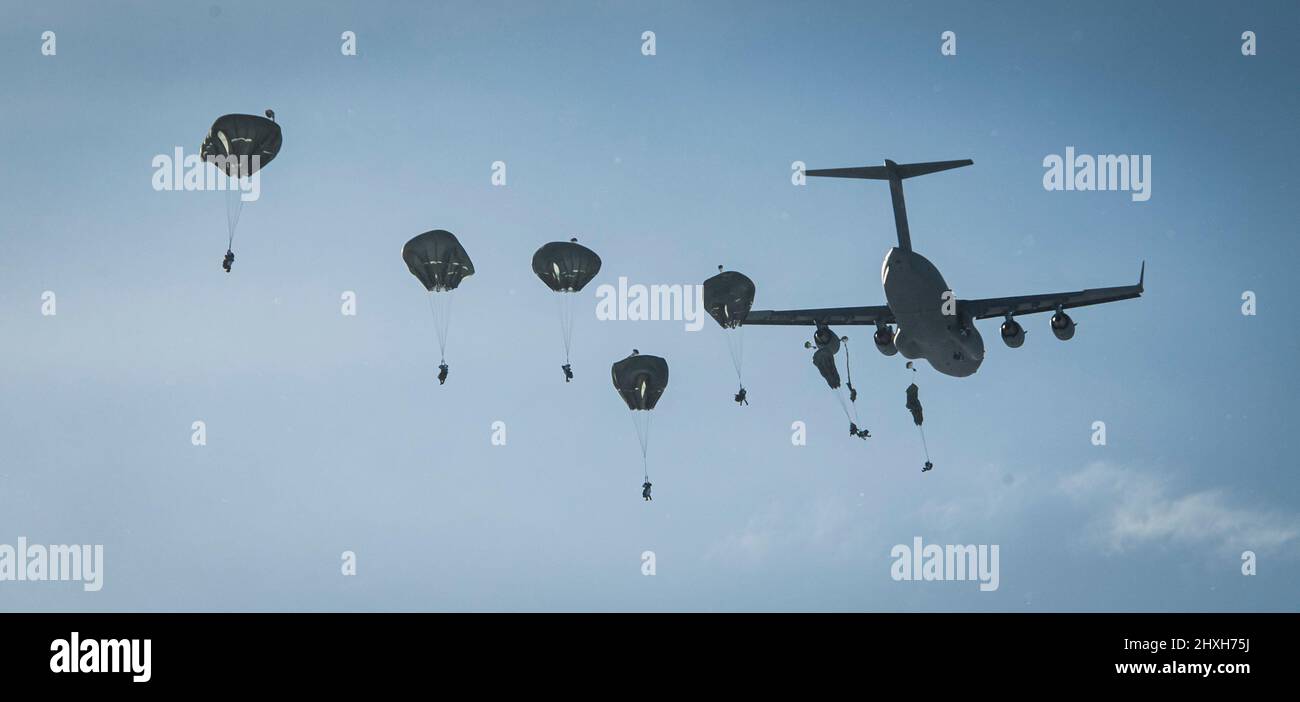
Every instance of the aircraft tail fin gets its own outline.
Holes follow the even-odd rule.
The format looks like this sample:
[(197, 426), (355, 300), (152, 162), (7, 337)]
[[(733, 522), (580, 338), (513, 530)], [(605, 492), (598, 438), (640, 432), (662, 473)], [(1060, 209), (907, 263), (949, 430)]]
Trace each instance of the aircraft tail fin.
[(969, 159), (905, 164), (899, 164), (887, 159), (882, 166), (872, 166), (830, 169), (818, 169), (805, 171), (806, 176), (883, 180), (889, 181), (899, 244), (900, 249), (911, 251), (910, 231), (908, 224), (901, 180), (908, 178), (966, 166), (973, 165), (973, 160)]

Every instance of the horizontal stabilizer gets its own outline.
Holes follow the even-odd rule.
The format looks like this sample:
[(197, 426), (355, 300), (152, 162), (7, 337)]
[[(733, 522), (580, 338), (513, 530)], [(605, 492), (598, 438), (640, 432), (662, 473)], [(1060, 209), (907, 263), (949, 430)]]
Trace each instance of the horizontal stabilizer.
[(884, 166), (873, 166), (806, 170), (806, 176), (813, 176), (847, 178), (881, 180), (890, 180), (892, 171), (901, 179), (933, 173), (965, 166), (973, 165), (973, 159), (906, 164), (897, 164), (888, 160)]

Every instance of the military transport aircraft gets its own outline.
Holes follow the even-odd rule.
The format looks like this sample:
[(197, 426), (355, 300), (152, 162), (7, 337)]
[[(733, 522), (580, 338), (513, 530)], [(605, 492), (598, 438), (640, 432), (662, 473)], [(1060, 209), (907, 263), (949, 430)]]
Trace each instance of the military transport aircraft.
[(964, 160), (903, 164), (887, 160), (880, 166), (809, 170), (805, 175), (889, 181), (899, 245), (890, 249), (884, 260), (881, 274), (887, 305), (794, 310), (755, 310), (748, 313), (743, 325), (816, 325), (819, 332), (813, 339), (820, 345), (839, 338), (828, 330), (829, 325), (876, 325), (874, 343), (887, 357), (901, 352), (907, 359), (925, 359), (939, 372), (960, 378), (975, 374), (985, 356), (984, 343), (973, 321), (1002, 316), (1001, 337), (1012, 349), (1023, 345), (1025, 332), (1015, 319), (1017, 315), (1054, 311), (1050, 321), (1053, 334), (1062, 341), (1072, 338), (1076, 328), (1066, 309), (1139, 297), (1143, 293), (1144, 262), (1138, 284), (1049, 294), (966, 300), (955, 299), (938, 269), (930, 261), (912, 249), (902, 187), (903, 179), (971, 165), (973, 160)]

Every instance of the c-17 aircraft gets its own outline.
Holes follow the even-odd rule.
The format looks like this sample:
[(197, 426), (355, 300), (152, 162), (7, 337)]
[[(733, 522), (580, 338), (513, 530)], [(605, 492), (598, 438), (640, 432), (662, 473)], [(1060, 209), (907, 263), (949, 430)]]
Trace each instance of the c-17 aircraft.
[(885, 256), (881, 276), (887, 304), (876, 306), (749, 312), (743, 325), (817, 325), (814, 341), (820, 346), (838, 340), (828, 325), (877, 325), (873, 343), (888, 357), (900, 352), (907, 359), (924, 359), (939, 372), (958, 378), (976, 373), (985, 355), (984, 343), (973, 321), (1002, 316), (1001, 337), (1008, 347), (1017, 348), (1024, 343), (1025, 329), (1014, 319), (1018, 315), (1054, 311), (1050, 321), (1053, 334), (1062, 341), (1074, 336), (1075, 323), (1064, 310), (1072, 308), (1140, 297), (1143, 291), (1144, 262), (1138, 284), (1059, 293), (953, 301), (951, 291), (937, 267), (912, 249), (901, 180), (974, 164), (972, 159), (906, 164), (885, 160), (884, 165), (806, 171), (807, 176), (881, 180), (889, 180), (898, 242)]

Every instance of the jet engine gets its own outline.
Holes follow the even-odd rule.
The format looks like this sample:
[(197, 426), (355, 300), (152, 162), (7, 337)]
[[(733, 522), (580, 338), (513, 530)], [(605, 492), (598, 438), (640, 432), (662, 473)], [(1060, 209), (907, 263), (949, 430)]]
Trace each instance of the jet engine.
[(1063, 341), (1071, 339), (1074, 335), (1076, 326), (1074, 322), (1067, 314), (1059, 309), (1051, 318), (1051, 327), (1054, 334), (1058, 339)]
[(840, 341), (839, 336), (832, 331), (829, 326), (819, 325), (813, 336), (813, 340), (818, 350), (826, 349), (831, 355), (837, 354), (840, 348)]
[(1002, 324), (1000, 328), (1002, 339), (1007, 346), (1011, 348), (1018, 348), (1023, 345), (1025, 338), (1025, 332), (1022, 326), (1012, 318), (1008, 317)]
[(878, 327), (874, 334), (873, 339), (878, 350), (885, 356), (892, 356), (896, 354), (898, 350), (894, 342), (894, 329), (889, 325), (883, 325)]

